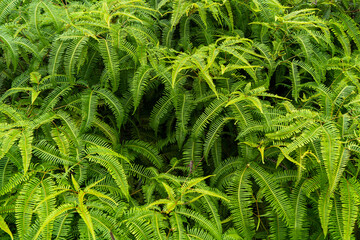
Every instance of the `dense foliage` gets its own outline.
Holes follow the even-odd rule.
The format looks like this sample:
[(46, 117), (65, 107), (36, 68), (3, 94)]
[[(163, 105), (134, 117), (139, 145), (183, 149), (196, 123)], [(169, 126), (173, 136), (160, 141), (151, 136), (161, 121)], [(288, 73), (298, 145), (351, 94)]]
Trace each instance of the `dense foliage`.
[(299, 0), (11, 0), (0, 0), (0, 238), (25, 240), (36, 239), (119, 239), (354, 239), (359, 236), (360, 173), (360, 59), (359, 0), (304, 1)]

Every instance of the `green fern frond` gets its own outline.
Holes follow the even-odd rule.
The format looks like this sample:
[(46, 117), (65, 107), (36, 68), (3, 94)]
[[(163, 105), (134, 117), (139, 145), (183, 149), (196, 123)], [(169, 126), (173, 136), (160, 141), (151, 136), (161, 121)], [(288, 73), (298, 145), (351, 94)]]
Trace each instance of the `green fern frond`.
[(192, 134), (196, 137), (198, 137), (205, 129), (207, 124), (215, 118), (224, 108), (227, 103), (228, 99), (224, 96), (220, 95), (218, 99), (216, 99), (212, 102), (210, 104), (205, 110), (202, 115), (198, 118), (194, 125), (192, 130)]
[(3, 23), (6, 18), (11, 12), (13, 10), (21, 3), (21, 0), (8, 0), (6, 1), (2, 1), (0, 4), (0, 10), (1, 8), (0, 15), (0, 23)]
[(349, 16), (343, 13), (338, 13), (333, 15), (340, 20), (341, 20), (343, 26), (345, 27), (346, 31), (350, 36), (356, 45), (359, 50), (360, 48), (360, 31), (355, 21)]
[[(112, 86), (112, 90), (113, 92), (117, 90), (119, 86), (120, 79), (119, 62), (118, 56), (110, 41), (103, 39), (99, 41), (99, 49), (102, 56), (104, 60), (104, 63), (106, 67), (106, 69), (110, 76)], [(102, 83), (103, 86), (107, 83)]]
[(93, 89), (88, 91), (85, 91), (82, 96), (82, 115), (83, 119), (82, 123), (81, 130), (85, 131), (89, 129), (91, 126), (93, 121), (96, 116), (96, 112), (98, 104), (98, 97)]
[(36, 205), (39, 200), (39, 193), (40, 189), (39, 188), (41, 182), (38, 178), (33, 178), (27, 183), (22, 187), (20, 194), (16, 202), (15, 211), (16, 220), (17, 226), (19, 230), (19, 239), (25, 239), (26, 234), (30, 229), (32, 219), (33, 211)]
[(149, 143), (139, 140), (129, 140), (131, 141), (126, 141), (122, 146), (122, 147), (133, 151), (149, 159), (153, 165), (154, 164), (157, 168), (161, 168), (163, 165), (163, 157), (162, 157), (157, 149)]
[(207, 158), (209, 153), (215, 142), (220, 136), (224, 126), (232, 118), (226, 117), (224, 118), (219, 118), (214, 120), (210, 125), (208, 133), (207, 133), (205, 142), (204, 147), (204, 154), (205, 158)]
[[(2, 28), (0, 28), (0, 39), (2, 44), (0, 46), (2, 47), (3, 44), (7, 47), (3, 47), (4, 51), (8, 52), (7, 53), (7, 67), (9, 67), (11, 63), (13, 66), (14, 70), (16, 70), (19, 56), (18, 55), (18, 47), (15, 42), (13, 37), (8, 34), (6, 29)], [(7, 1), (3, 1), (0, 3), (4, 3)], [(0, 18), (1, 16), (1, 11), (0, 13)], [(16, 1), (20, 2), (18, 0)], [(3, 11), (5, 10), (3, 9), (2, 9)], [(14, 1), (16, 0), (11, 0)]]
[(235, 225), (241, 235), (245, 239), (252, 239), (255, 234), (255, 225), (254, 220), (252, 216), (252, 200), (251, 198), (252, 194), (251, 183), (249, 179), (250, 175), (249, 168), (245, 167), (237, 172), (234, 178), (231, 186), (228, 190), (230, 197), (230, 207), (234, 220)]
[(3, 217), (1, 215), (0, 217), (0, 229), (4, 231), (10, 236), (12, 240), (14, 239), (13, 236), (12, 232), (11, 231), (5, 221)]
[(151, 73), (153, 69), (149, 66), (144, 65), (146, 66), (141, 66), (137, 71), (134, 76), (131, 83), (131, 91), (133, 95), (134, 107), (134, 112), (135, 112), (140, 103), (142, 96), (146, 91), (147, 86), (149, 83), (149, 78), (151, 77)]
[(60, 151), (55, 148), (55, 147), (44, 141), (42, 141), (38, 143), (33, 145), (33, 155), (44, 161), (48, 161), (54, 163), (54, 164), (71, 165), (75, 163), (75, 160), (67, 157), (67, 156), (60, 153)]
[(306, 214), (307, 207), (306, 206), (307, 201), (306, 196), (303, 189), (304, 183), (302, 183), (297, 186), (293, 191), (290, 196), (292, 207), (294, 211), (293, 217), (294, 221), (292, 225), (293, 231), (290, 232), (291, 238), (291, 239), (295, 240), (300, 240), (307, 236), (308, 234), (308, 228), (309, 224), (306, 221), (307, 212)]
[(190, 115), (193, 110), (194, 110), (195, 106), (193, 103), (193, 99), (192, 95), (187, 92), (183, 94), (179, 94), (179, 95), (177, 99), (177, 104), (175, 109), (175, 113), (177, 118), (176, 129), (176, 137), (178, 142), (178, 146), (181, 147), (183, 144), (185, 140), (188, 130), (187, 126), (190, 119)]
[(358, 214), (359, 210), (357, 205), (359, 202), (359, 198), (357, 194), (355, 193), (354, 186), (348, 181), (344, 179), (341, 182), (340, 187), (340, 191), (341, 195), (340, 197), (342, 205), (342, 211), (341, 211), (343, 222), (343, 239), (350, 239), (354, 238), (353, 231)]
[(121, 191), (128, 200), (129, 198), (129, 186), (126, 177), (126, 175), (122, 166), (117, 159), (110, 156), (102, 155), (96, 156), (92, 155), (88, 157), (90, 161), (97, 163), (106, 168), (114, 179), (121, 190)]
[(173, 102), (172, 102), (174, 97), (169, 94), (165, 94), (157, 101), (152, 111), (151, 112), (149, 120), (150, 122), (150, 126), (157, 132), (160, 124), (173, 108)]
[(289, 199), (286, 193), (278, 185), (272, 178), (272, 176), (270, 175), (259, 166), (256, 164), (252, 164), (248, 167), (251, 171), (252, 175), (255, 179), (259, 186), (267, 190), (268, 191), (264, 191), (265, 198), (269, 201), (270, 205), (273, 209), (285, 222), (289, 226), (291, 224), (293, 217), (291, 214), (291, 211)]
[(39, 236), (44, 229), (45, 228), (46, 228), (48, 224), (52, 223), (54, 221), (63, 214), (75, 208), (74, 204), (68, 203), (61, 205), (53, 211), (52, 211), (50, 215), (48, 215), (44, 221), (40, 226), (38, 230), (34, 236), (33, 239), (34, 240), (38, 239)]
[(84, 36), (84, 37), (76, 39), (73, 40), (68, 46), (65, 54), (64, 61), (65, 72), (67, 75), (69, 79), (73, 79), (73, 76), (75, 72), (77, 65), (80, 65), (80, 56), (85, 53), (83, 51), (88, 41), (88, 37)]
[(58, 72), (59, 67), (60, 67), (63, 60), (64, 54), (65, 51), (68, 45), (68, 42), (62, 41), (55, 41), (52, 46), (51, 48), (49, 61), (48, 68), (48, 72), (51, 76), (55, 76)]
[(113, 93), (106, 89), (102, 88), (101, 89), (97, 89), (94, 91), (98, 94), (100, 98), (104, 100), (106, 104), (110, 109), (113, 113), (117, 121), (116, 126), (120, 129), (124, 120), (125, 115), (124, 108), (120, 101), (119, 100)]
[(57, 87), (44, 99), (45, 103), (46, 104), (42, 105), (41, 110), (45, 113), (52, 110), (61, 99), (62, 98), (67, 96), (70, 92), (72, 88), (72, 87), (68, 85), (63, 85), (65, 86), (59, 86)]
[(30, 163), (32, 156), (32, 149), (33, 133), (32, 129), (24, 129), (21, 134), (19, 141), (19, 148), (22, 156), (23, 164), (23, 168), (24, 174), (26, 174), (30, 165)]
[(221, 232), (218, 231), (220, 230), (216, 228), (212, 222), (202, 215), (200, 213), (187, 209), (183, 208), (185, 209), (177, 210), (176, 213), (187, 217), (192, 219), (202, 227), (206, 230), (216, 239), (221, 239)]

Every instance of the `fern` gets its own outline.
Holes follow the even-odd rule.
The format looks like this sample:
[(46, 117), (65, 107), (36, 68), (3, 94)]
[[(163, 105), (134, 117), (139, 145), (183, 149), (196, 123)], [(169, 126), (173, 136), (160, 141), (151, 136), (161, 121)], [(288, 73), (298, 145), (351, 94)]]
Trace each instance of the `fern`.
[(359, 235), (358, 223), (360, 190), (358, 182), (360, 91), (358, 7), (358, 1), (313, 2), (266, 0), (240, 1), (198, 0), (75, 1), (47, 0), (1, 0), (0, 8), (0, 239), (200, 239), (352, 239)]
[(250, 176), (248, 167), (246, 167), (239, 171), (234, 180), (233, 186), (229, 187), (229, 192), (231, 195), (230, 206), (234, 217), (234, 221), (242, 236), (246, 239), (252, 239), (255, 234), (255, 223), (251, 213), (252, 211), (251, 207), (252, 203), (251, 196), (252, 192), (251, 191), (251, 187), (249, 179)]

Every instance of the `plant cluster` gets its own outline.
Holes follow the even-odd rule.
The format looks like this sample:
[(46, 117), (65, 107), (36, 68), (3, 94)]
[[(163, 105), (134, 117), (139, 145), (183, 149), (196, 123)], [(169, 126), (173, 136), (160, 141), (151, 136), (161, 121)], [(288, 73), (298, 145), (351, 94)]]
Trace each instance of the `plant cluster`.
[(354, 239), (359, 237), (360, 171), (360, 59), (359, 0), (128, 0), (0, 0), (0, 238), (25, 240), (78, 239), (100, 240), (145, 239), (214, 239), (218, 240), (253, 239)]

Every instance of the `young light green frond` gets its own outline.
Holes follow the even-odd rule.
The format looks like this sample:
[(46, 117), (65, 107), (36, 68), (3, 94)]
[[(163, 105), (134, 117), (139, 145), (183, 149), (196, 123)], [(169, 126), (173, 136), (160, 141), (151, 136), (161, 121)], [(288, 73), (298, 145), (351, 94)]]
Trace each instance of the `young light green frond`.
[(340, 135), (338, 130), (335, 126), (328, 123), (327, 125), (326, 122), (323, 126), (323, 134), (321, 144), (323, 163), (328, 176), (329, 183), (333, 185), (333, 180), (336, 166), (338, 165), (339, 157), (340, 144), (339, 139)]
[(19, 138), (20, 138), (21, 134), (21, 130), (19, 129), (10, 129), (10, 130), (6, 132), (5, 137), (4, 135), (0, 146), (0, 159), (2, 159), (5, 155)]
[[(44, 201), (37, 207), (38, 209), (38, 214), (41, 224), (55, 209), (55, 200), (56, 199), (52, 198)], [(47, 197), (55, 192), (55, 184), (49, 177), (41, 182), (40, 187), (39, 185), (40, 191), (40, 199), (46, 199)], [(47, 240), (51, 240), (52, 238), (53, 223), (49, 223), (45, 228), (42, 234), (42, 238)]]
[(47, 225), (54, 221), (63, 214), (73, 209), (75, 209), (75, 207), (73, 203), (65, 203), (67, 204), (60, 205), (58, 208), (51, 212), (51, 213), (44, 221), (40, 226), (38, 230), (34, 236), (32, 240), (36, 240)]
[(4, 231), (10, 236), (12, 240), (14, 239), (13, 236), (13, 235), (7, 224), (2, 216), (0, 216), (0, 229)]
[(88, 207), (84, 204), (84, 200), (85, 192), (84, 193), (81, 189), (78, 194), (78, 205), (76, 208), (77, 211), (85, 223), (87, 227), (91, 234), (93, 240), (96, 240), (96, 238), (93, 224), (91, 216), (88, 210)]
[(5, 186), (2, 187), (0, 191), (0, 196), (4, 195), (12, 191), (16, 188), (21, 186), (22, 183), (28, 181), (29, 179), (33, 174), (34, 173), (29, 173), (25, 175), (23, 173), (19, 172), (15, 174), (10, 178), (9, 179), (5, 185)]

